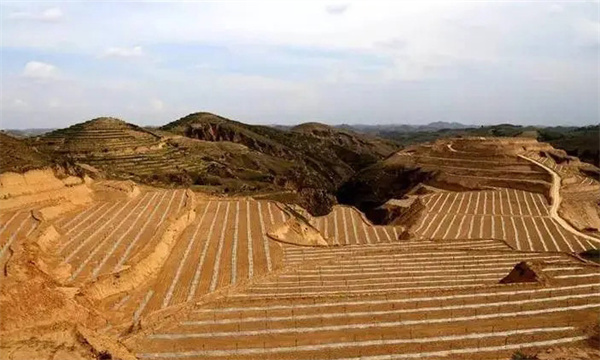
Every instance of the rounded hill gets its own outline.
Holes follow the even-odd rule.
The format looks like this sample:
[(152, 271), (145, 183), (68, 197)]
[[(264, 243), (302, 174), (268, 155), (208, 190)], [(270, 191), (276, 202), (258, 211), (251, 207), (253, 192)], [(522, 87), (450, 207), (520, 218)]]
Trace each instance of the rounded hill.
[(38, 141), (51, 150), (61, 152), (81, 152), (86, 153), (100, 151), (119, 151), (127, 149), (133, 149), (158, 145), (160, 141), (160, 137), (140, 127), (115, 118), (105, 117), (101, 117), (71, 126), (67, 128), (54, 131), (40, 137)]

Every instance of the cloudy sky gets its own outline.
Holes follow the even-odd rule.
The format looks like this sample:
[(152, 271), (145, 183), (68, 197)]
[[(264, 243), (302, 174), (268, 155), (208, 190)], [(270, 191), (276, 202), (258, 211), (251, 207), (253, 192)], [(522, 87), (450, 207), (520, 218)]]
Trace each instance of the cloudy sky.
[(391, 1), (387, 2), (367, 1), (244, 1), (148, 3), (138, 2), (7, 2), (1, 1), (2, 91), (2, 128), (60, 127), (100, 116), (115, 116), (137, 124), (162, 124), (196, 111), (208, 111), (247, 122), (292, 124), (307, 121), (319, 121), (327, 123), (395, 123), (418, 124), (436, 121), (455, 121), (471, 124), (511, 123), (580, 125), (598, 123), (600, 25), (598, 2), (486, 1)]

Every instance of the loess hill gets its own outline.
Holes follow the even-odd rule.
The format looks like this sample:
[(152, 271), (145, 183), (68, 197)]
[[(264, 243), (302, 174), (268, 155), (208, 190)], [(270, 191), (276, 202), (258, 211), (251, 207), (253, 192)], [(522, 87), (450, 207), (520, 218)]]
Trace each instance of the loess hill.
[(410, 146), (381, 161), (358, 172), (339, 189), (337, 198), (340, 202), (356, 206), (370, 214), (377, 221), (377, 208), (392, 198), (400, 198), (407, 193), (427, 191), (427, 187), (456, 191), (485, 190), (500, 188), (508, 188), (545, 194), (549, 194), (552, 182), (552, 175), (543, 168), (522, 157), (525, 155), (557, 166), (561, 173), (562, 187), (568, 187), (573, 193), (578, 193), (577, 189), (589, 190), (597, 184), (598, 170), (595, 166), (582, 162), (560, 150), (556, 150), (548, 144), (539, 142), (531, 138), (521, 138), (468, 137), (437, 140), (433, 142)]
[(31, 145), (47, 153), (64, 157), (75, 163), (88, 165), (111, 178), (128, 179), (148, 184), (170, 186), (174, 184), (188, 186), (214, 193), (262, 193), (266, 196), (296, 202), (314, 213), (327, 214), (335, 200), (334, 195), (338, 187), (355, 172), (382, 159), (398, 149), (392, 142), (320, 125), (311, 124), (286, 131), (264, 126), (252, 126), (207, 113), (192, 114), (154, 130), (149, 130), (112, 118), (98, 118), (63, 129), (57, 130), (37, 138)]
[[(543, 359), (556, 358), (590, 360), (599, 358), (600, 265), (579, 255), (596, 251), (600, 244), (600, 183), (594, 177), (599, 169), (533, 139), (481, 137), (451, 138), (395, 150), (387, 142), (311, 122), (285, 131), (248, 125), (200, 112), (151, 131), (114, 119), (97, 119), (17, 144), (32, 154), (46, 154), (86, 173), (57, 177), (56, 166), (25, 172), (1, 171), (0, 180), (0, 360), (185, 359), (317, 359), (321, 360), (442, 359), (509, 359), (516, 351)], [(300, 194), (308, 189), (336, 195), (344, 205), (331, 205), (313, 195), (313, 207), (324, 206), (318, 214), (298, 205), (297, 199), (280, 197), (278, 202), (265, 194)]]

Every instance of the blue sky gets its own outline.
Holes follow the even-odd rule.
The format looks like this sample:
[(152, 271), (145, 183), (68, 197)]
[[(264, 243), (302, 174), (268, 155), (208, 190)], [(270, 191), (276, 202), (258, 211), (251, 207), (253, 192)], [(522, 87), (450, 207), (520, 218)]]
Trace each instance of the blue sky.
[(418, 124), (440, 121), (456, 121), (468, 124), (510, 123), (548, 125), (582, 125), (598, 123), (600, 28), (598, 2), (495, 1), (233, 1), (211, 2), (1, 2), (2, 67), (1, 128), (61, 127), (100, 116), (114, 116), (141, 125), (161, 125), (195, 111), (210, 111), (245, 122), (268, 124), (294, 124), (311, 120), (327, 123)]

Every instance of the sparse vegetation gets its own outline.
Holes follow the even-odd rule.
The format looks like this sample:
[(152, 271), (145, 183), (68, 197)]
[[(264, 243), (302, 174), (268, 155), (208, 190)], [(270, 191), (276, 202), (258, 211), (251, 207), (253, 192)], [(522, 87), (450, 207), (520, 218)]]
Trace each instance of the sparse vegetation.
[(517, 351), (512, 355), (511, 360), (537, 360), (538, 358), (537, 356), (533, 355), (528, 355), (520, 351)]

